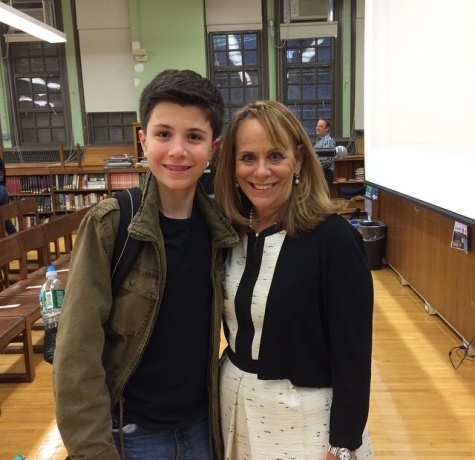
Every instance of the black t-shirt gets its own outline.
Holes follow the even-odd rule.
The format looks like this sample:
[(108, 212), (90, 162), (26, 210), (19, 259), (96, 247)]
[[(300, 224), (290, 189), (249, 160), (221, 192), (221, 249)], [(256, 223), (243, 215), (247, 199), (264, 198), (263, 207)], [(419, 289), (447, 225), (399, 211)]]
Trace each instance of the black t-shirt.
[(155, 327), (141, 361), (124, 390), (124, 423), (135, 423), (150, 430), (179, 428), (189, 424), (207, 412), (208, 403), (207, 390), (207, 378), (210, 332), (210, 323), (212, 292), (210, 272), (211, 268), (211, 244), (208, 229), (199, 209), (195, 204), (191, 218), (182, 220), (168, 218), (160, 214), (160, 224), (164, 237), (167, 262), (166, 284)]

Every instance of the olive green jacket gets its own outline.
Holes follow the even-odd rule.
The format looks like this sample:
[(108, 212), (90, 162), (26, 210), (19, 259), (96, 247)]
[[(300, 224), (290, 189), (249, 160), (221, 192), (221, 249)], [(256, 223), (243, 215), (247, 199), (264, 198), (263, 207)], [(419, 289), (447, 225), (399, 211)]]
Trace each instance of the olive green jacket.
[[(127, 382), (140, 360), (156, 322), (165, 284), (166, 264), (164, 241), (159, 224), (159, 194), (154, 176), (149, 173), (144, 184), (141, 207), (129, 226), (129, 230), (132, 236), (145, 242), (135, 264), (120, 286), (114, 298), (111, 291), (110, 265), (120, 213), (117, 199), (107, 199), (92, 208), (81, 223), (75, 242), (61, 316), (53, 367), (57, 422), (65, 446), (71, 459), (117, 460), (121, 458), (112, 439), (111, 409), (117, 405)], [(212, 264), (211, 268), (213, 295), (210, 356), (208, 379), (212, 449), (217, 459), (222, 458), (222, 441), (218, 417), (218, 359), (224, 287), (224, 270), (223, 249), (237, 244), (239, 238), (231, 226), (219, 212), (213, 199), (209, 197), (197, 186), (198, 203), (210, 231), (212, 242)]]

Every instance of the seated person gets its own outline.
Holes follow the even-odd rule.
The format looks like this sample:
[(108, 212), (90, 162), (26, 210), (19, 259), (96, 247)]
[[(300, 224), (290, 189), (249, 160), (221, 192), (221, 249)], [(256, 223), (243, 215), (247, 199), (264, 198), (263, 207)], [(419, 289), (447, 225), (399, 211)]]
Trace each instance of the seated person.
[[(318, 137), (316, 142), (314, 146), (315, 149), (320, 148), (335, 148), (336, 144), (330, 134), (331, 125), (329, 121), (323, 118), (318, 118), (316, 125), (316, 133)], [(334, 157), (320, 157), (319, 160), (324, 172), (325, 178), (329, 186), (333, 183), (333, 173), (335, 166)]]

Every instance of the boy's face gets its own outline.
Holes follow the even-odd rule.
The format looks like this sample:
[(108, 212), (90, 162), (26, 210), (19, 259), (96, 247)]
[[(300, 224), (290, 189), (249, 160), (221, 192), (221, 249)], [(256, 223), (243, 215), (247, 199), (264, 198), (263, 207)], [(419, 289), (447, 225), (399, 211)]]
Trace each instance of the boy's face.
[(204, 111), (196, 106), (183, 106), (170, 102), (159, 102), (152, 111), (147, 128), (147, 135), (140, 131), (140, 140), (150, 168), (157, 180), (162, 198), (170, 191), (174, 194), (194, 192), (198, 180), (206, 168), (208, 162), (220, 144), (220, 139), (213, 140), (212, 129)]

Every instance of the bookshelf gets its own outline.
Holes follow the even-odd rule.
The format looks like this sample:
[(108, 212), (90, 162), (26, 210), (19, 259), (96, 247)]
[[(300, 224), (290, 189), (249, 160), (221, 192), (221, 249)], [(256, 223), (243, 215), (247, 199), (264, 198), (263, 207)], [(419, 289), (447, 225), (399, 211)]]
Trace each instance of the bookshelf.
[(350, 186), (355, 188), (359, 188), (365, 184), (364, 175), (364, 154), (355, 154), (353, 155), (348, 155), (342, 158), (335, 159), (334, 181), (330, 188), (331, 196), (333, 198), (342, 198), (341, 190), (341, 186)]
[(144, 155), (143, 149), (139, 139), (139, 132), (141, 129), (141, 123), (139, 122), (134, 122), (132, 125), (133, 129), (134, 149), (134, 155), (136, 162), (138, 162), (143, 159)]
[(66, 213), (90, 206), (112, 195), (116, 191), (127, 188), (141, 185), (148, 169), (144, 167), (136, 168), (105, 169), (100, 167), (63, 167), (59, 168), (34, 165), (29, 165), (25, 168), (7, 167), (7, 187), (10, 197), (10, 201), (18, 200), (28, 197), (36, 197), (41, 220), (57, 217)]

